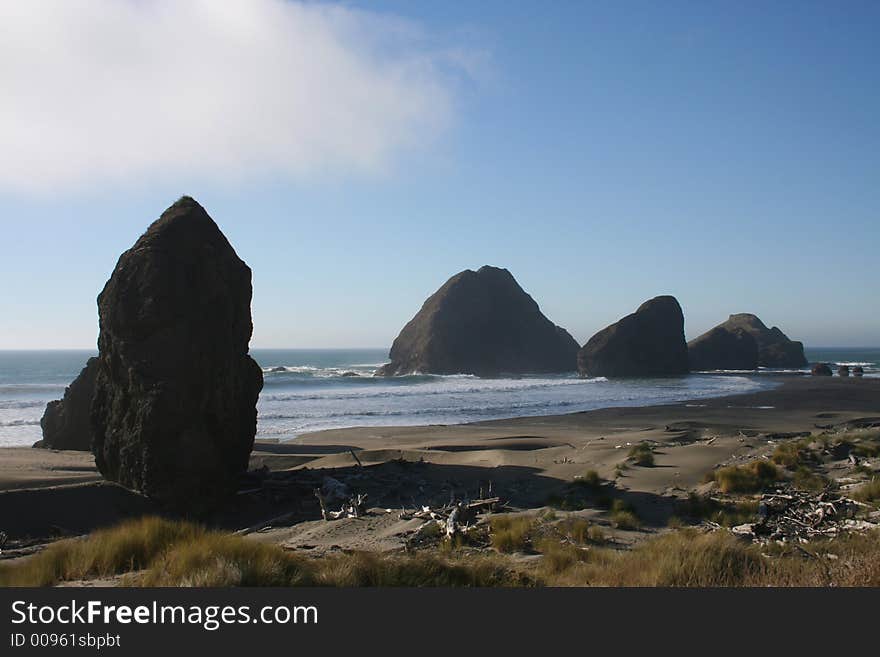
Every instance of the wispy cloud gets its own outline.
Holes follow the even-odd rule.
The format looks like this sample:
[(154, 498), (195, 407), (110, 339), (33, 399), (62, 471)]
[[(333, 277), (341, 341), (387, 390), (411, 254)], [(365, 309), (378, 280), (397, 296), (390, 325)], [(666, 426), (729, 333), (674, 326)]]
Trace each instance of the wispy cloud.
[(324, 175), (373, 174), (387, 169), (402, 151), (428, 143), (453, 120), (457, 82), (470, 75), (479, 58), (456, 44), (441, 44), (418, 25), (394, 17), (334, 5), (265, 0), (0, 0), (0, 187), (33, 192), (183, 175), (211, 180), (239, 180), (266, 175), (298, 178)]

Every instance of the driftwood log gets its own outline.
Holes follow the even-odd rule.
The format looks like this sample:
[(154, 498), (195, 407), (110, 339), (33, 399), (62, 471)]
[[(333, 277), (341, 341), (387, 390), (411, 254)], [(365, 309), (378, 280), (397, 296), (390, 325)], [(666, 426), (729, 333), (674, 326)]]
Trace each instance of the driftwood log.
[(880, 524), (856, 518), (858, 512), (873, 509), (870, 505), (830, 491), (814, 493), (792, 489), (762, 495), (757, 512), (758, 518), (756, 522), (739, 525), (729, 529), (733, 534), (757, 543), (782, 542), (804, 543), (817, 538), (832, 538), (844, 533), (867, 531), (880, 528)]

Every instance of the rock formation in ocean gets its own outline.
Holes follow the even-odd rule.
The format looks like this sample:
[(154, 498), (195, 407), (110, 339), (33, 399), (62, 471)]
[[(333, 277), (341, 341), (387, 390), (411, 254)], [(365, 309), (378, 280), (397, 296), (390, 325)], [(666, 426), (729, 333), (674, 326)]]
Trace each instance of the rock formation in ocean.
[(94, 436), (93, 449), (99, 470), (107, 478), (144, 493), (166, 509), (196, 515), (210, 510), (236, 489), (240, 475), (246, 470), (256, 431), (256, 401), (262, 386), (262, 369), (247, 355), (251, 332), (251, 272), (204, 209), (193, 199), (185, 196), (169, 207), (121, 257), (98, 299), (100, 327), (98, 367), (92, 413)]
[(855, 366), (852, 370), (852, 374), (855, 376), (863, 376), (864, 374), (864, 370), (862, 366)]
[(636, 311), (602, 330), (592, 337), (578, 353), (578, 370), (582, 376), (633, 377), (673, 376), (688, 373), (688, 352), (683, 329), (684, 322), (682, 310), (677, 300), (671, 296), (658, 296), (642, 304)]
[(727, 321), (718, 326), (733, 331), (740, 329), (745, 331), (754, 337), (758, 345), (758, 365), (763, 367), (776, 368), (799, 368), (806, 367), (807, 363), (801, 342), (790, 340), (778, 327), (768, 328), (757, 316), (747, 313), (731, 314)]
[(811, 372), (813, 376), (832, 376), (832, 372), (831, 368), (828, 364), (824, 363), (818, 363), (813, 366)]
[(94, 393), (98, 359), (90, 358), (86, 365), (70, 385), (66, 388), (63, 399), (49, 402), (40, 423), (42, 430), (43, 439), (33, 446), (50, 449), (90, 451), (92, 441), (92, 431), (90, 419), (90, 408)]
[(578, 345), (568, 332), (555, 325), (542, 314), (536, 302), (522, 289), (508, 270), (484, 265), (478, 271), (466, 270), (455, 275), (425, 301), (419, 312), (407, 323), (393, 343), (390, 353), (391, 362), (380, 369), (376, 374), (388, 376), (416, 372), (442, 374), (462, 373), (489, 376), (505, 373), (517, 374), (530, 373), (571, 372), (575, 370)]
[(845, 365), (840, 365), (838, 368), (838, 375), (843, 377), (851, 375), (850, 374), (850, 370), (849, 366)]
[(724, 326), (717, 326), (688, 343), (689, 364), (692, 371), (722, 370), (755, 370), (758, 366), (758, 343), (752, 335), (741, 328), (729, 329)]

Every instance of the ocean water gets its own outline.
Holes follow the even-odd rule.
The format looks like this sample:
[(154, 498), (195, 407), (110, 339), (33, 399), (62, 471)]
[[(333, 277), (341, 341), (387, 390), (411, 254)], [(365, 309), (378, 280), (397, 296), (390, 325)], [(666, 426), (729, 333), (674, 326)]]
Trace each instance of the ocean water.
[[(387, 378), (371, 376), (387, 359), (387, 349), (281, 350), (255, 349), (251, 353), (263, 369), (265, 382), (258, 403), (258, 438), (290, 440), (303, 433), (324, 429), (363, 426), (449, 424), (521, 416), (549, 415), (614, 406), (640, 406), (754, 391), (771, 384), (761, 374), (745, 373), (721, 376), (707, 372), (666, 379), (623, 380), (581, 379), (574, 374), (485, 379), (464, 375), (443, 376), (419, 375)], [(48, 401), (58, 399), (94, 351), (0, 351), (0, 446), (29, 445), (42, 437), (39, 422)], [(809, 361), (864, 366), (867, 376), (880, 376), (880, 349), (807, 349)]]

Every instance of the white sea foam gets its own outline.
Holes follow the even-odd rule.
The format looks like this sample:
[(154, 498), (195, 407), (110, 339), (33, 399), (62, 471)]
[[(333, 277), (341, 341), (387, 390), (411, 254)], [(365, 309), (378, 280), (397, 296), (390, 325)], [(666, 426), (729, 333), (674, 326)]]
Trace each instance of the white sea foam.
[(16, 419), (9, 421), (0, 421), (0, 427), (8, 427), (31, 426), (36, 426), (40, 425), (40, 420), (34, 420)]
[[(264, 371), (264, 387), (258, 401), (258, 436), (287, 440), (305, 432), (355, 426), (394, 426), (451, 424), (521, 416), (551, 415), (612, 406), (633, 406), (691, 401), (698, 406), (701, 398), (751, 391), (776, 384), (766, 378), (738, 374), (685, 376), (671, 379), (635, 380), (580, 379), (576, 374), (481, 378), (469, 374), (439, 375), (421, 374), (390, 377), (372, 376), (385, 361), (386, 350), (307, 351), (263, 350), (253, 354)], [(19, 382), (8, 374), (12, 370), (0, 368), (0, 445), (29, 445), (42, 436), (39, 422), (47, 401), (60, 398), (67, 383), (76, 376), (88, 354), (58, 360), (58, 370), (45, 369), (46, 356)], [(53, 378), (43, 383), (35, 375), (36, 366)], [(360, 376), (342, 376), (351, 371)]]

